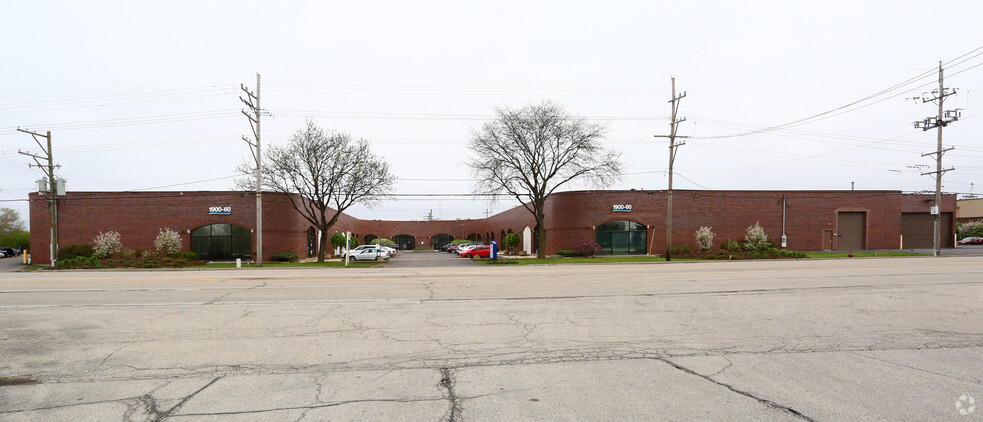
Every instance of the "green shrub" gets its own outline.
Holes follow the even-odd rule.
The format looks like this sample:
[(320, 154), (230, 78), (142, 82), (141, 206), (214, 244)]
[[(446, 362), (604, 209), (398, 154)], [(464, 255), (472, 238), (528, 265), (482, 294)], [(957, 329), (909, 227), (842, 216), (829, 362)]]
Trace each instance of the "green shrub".
[(683, 253), (687, 253), (691, 252), (691, 249), (689, 245), (685, 245), (681, 247), (681, 252)]
[(298, 255), (294, 252), (282, 252), (275, 254), (271, 257), (271, 261), (278, 262), (298, 262)]
[(558, 250), (556, 254), (560, 256), (567, 257), (573, 257), (580, 256), (580, 253), (577, 252), (572, 250)]
[(386, 238), (376, 238), (369, 243), (375, 245), (380, 245), (384, 246), (395, 247), (397, 243), (390, 239)]
[(493, 265), (511, 265), (518, 264), (518, 261), (514, 259), (498, 259), (500, 260), (495, 260), (489, 261), (486, 263)]
[(806, 255), (804, 253), (788, 250), (782, 250), (777, 252), (778, 255), (784, 257), (797, 258), (806, 258)]
[(517, 233), (508, 233), (503, 240), (503, 241), (508, 250), (512, 250), (521, 243), (521, 236)]
[(197, 261), (198, 259), (197, 253), (193, 252), (184, 252), (180, 254), (180, 258), (189, 261)]
[(82, 244), (72, 244), (74, 245), (69, 245), (59, 248), (57, 258), (59, 261), (79, 257), (89, 257), (93, 255), (93, 250), (90, 245)]
[(55, 268), (59, 269), (68, 268), (74, 268), (75, 264), (76, 258), (67, 258), (63, 259), (58, 259), (55, 265)]
[(673, 254), (679, 254), (680, 252), (680, 248), (678, 247), (674, 247), (670, 248), (670, 253)]

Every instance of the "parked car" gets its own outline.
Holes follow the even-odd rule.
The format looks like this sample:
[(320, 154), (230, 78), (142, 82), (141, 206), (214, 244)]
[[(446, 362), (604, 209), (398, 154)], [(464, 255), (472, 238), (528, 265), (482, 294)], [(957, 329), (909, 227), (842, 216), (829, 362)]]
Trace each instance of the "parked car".
[(491, 251), (491, 246), (485, 245), (478, 245), (461, 253), (461, 256), (467, 258), (474, 259), (477, 257), (489, 258)]
[(1, 252), (6, 256), (8, 257), (20, 255), (20, 250), (8, 247), (0, 247), (0, 252)]
[(381, 249), (384, 251), (388, 253), (389, 257), (391, 257), (395, 256), (398, 252), (397, 248), (392, 247), (383, 245), (382, 244)]
[(957, 242), (957, 244), (962, 245), (964, 245), (983, 244), (983, 237), (967, 237), (963, 239), (962, 239)]
[[(361, 245), (351, 250), (350, 254), (353, 256), (359, 253), (364, 250), (373, 250), (381, 254), (385, 254), (387, 259), (390, 256), (388, 251), (384, 251), (380, 245)], [(342, 255), (343, 258), (346, 257), (349, 253), (343, 252)]]
[(463, 245), (458, 249), (457, 254), (461, 255), (463, 257), (466, 252), (479, 246), (481, 246), (478, 244), (465, 244), (467, 245)]
[(389, 258), (388, 254), (384, 252), (379, 248), (366, 248), (359, 250), (354, 250), (351, 252), (350, 259), (357, 261), (373, 261), (388, 260)]

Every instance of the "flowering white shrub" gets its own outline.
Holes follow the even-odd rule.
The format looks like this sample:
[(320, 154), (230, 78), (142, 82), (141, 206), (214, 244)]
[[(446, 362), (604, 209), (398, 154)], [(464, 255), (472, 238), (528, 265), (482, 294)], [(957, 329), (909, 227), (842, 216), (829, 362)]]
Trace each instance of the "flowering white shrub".
[(756, 221), (755, 225), (748, 227), (746, 231), (745, 242), (744, 246), (746, 249), (757, 250), (765, 250), (769, 244), (768, 241), (768, 237), (763, 228)]
[(713, 246), (713, 242), (716, 234), (711, 231), (712, 227), (704, 227), (699, 228), (695, 233), (697, 243), (701, 251), (709, 251)]
[(171, 255), (179, 253), (181, 250), (182, 242), (180, 234), (168, 228), (159, 229), (159, 233), (154, 242), (155, 249), (163, 255)]
[(957, 227), (957, 234), (959, 239), (972, 236), (983, 237), (983, 220), (977, 220), (975, 221), (970, 221), (958, 224)]
[(94, 239), (93, 256), (100, 258), (109, 258), (121, 252), (123, 247), (120, 233), (114, 231), (110, 231), (105, 233), (100, 232)]
[(384, 238), (376, 238), (369, 243), (375, 245), (380, 245), (384, 246), (395, 247), (396, 246), (396, 242), (390, 239)]

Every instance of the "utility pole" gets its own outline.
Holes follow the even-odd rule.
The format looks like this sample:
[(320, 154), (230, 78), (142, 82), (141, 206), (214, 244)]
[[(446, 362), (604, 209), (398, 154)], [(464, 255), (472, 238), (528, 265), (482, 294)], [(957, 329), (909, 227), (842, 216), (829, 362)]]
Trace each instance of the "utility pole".
[(921, 128), (926, 131), (937, 127), (937, 149), (933, 152), (922, 154), (923, 157), (935, 154), (937, 171), (920, 173), (924, 175), (933, 175), (936, 181), (935, 198), (935, 205), (931, 211), (935, 216), (934, 221), (933, 256), (939, 256), (941, 251), (941, 211), (942, 177), (945, 172), (954, 170), (954, 168), (943, 169), (942, 159), (945, 152), (954, 148), (943, 149), (942, 141), (943, 135), (943, 128), (952, 122), (957, 121), (961, 114), (961, 109), (949, 110), (944, 110), (944, 102), (945, 98), (956, 93), (955, 89), (944, 88), (944, 74), (941, 61), (939, 67), (939, 89), (932, 91), (933, 98), (922, 96), (922, 102), (938, 102), (938, 114), (934, 117), (928, 117), (921, 121), (914, 122), (914, 128)]
[(662, 135), (656, 135), (656, 137), (669, 137), (669, 143), (668, 183), (667, 196), (667, 212), (666, 217), (667, 227), (666, 234), (667, 238), (666, 253), (666, 261), (671, 261), (672, 235), (672, 209), (673, 187), (673, 166), (677, 148), (685, 144), (685, 142), (676, 143), (676, 138), (689, 138), (685, 136), (677, 136), (678, 124), (686, 120), (685, 118), (676, 119), (680, 100), (686, 96), (685, 91), (678, 96), (676, 95), (675, 78), (672, 76), (672, 97), (670, 101), (671, 107), (670, 133), (668, 136)]
[[(57, 194), (64, 195), (64, 181), (55, 180), (54, 169), (62, 166), (54, 164), (52, 146), (52, 141), (51, 132), (47, 131), (45, 135), (24, 129), (19, 128), (16, 130), (32, 135), (36, 142), (44, 151), (45, 155), (41, 156), (21, 151), (17, 151), (21, 154), (32, 157), (36, 163), (36, 167), (41, 168), (47, 167), (47, 181), (46, 186), (49, 194), (50, 236), (50, 266), (55, 267), (58, 249), (58, 239)], [(40, 143), (39, 137), (46, 138), (46, 147)], [(39, 182), (39, 193), (43, 192), (41, 180)], [(47, 160), (47, 166), (42, 165), (40, 160)], [(35, 165), (29, 165), (29, 167), (35, 167)]]
[(254, 143), (244, 136), (241, 138), (252, 147), (251, 151), (254, 157), (256, 165), (256, 241), (257, 252), (256, 266), (261, 268), (263, 260), (263, 248), (262, 237), (263, 233), (262, 224), (262, 165), (261, 142), (261, 128), (260, 123), (262, 111), (260, 101), (260, 87), (261, 75), (257, 72), (256, 79), (257, 84), (255, 95), (251, 92), (241, 83), (241, 89), (247, 97), (239, 99), (250, 109), (251, 114), (247, 113), (245, 109), (241, 111), (248, 119), (254, 135)]

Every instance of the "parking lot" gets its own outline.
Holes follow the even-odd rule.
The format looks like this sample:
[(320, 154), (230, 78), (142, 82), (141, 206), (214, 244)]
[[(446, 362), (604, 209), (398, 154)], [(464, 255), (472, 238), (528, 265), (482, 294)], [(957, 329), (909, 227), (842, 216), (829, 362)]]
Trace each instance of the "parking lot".
[(0, 285), (0, 375), (14, 385), (0, 386), (0, 420), (446, 420), (970, 420), (957, 411), (968, 409), (968, 397), (983, 398), (983, 262), (977, 257), (963, 257), (545, 266), (486, 266), (445, 254), (405, 252), (381, 268), (5, 273)]

